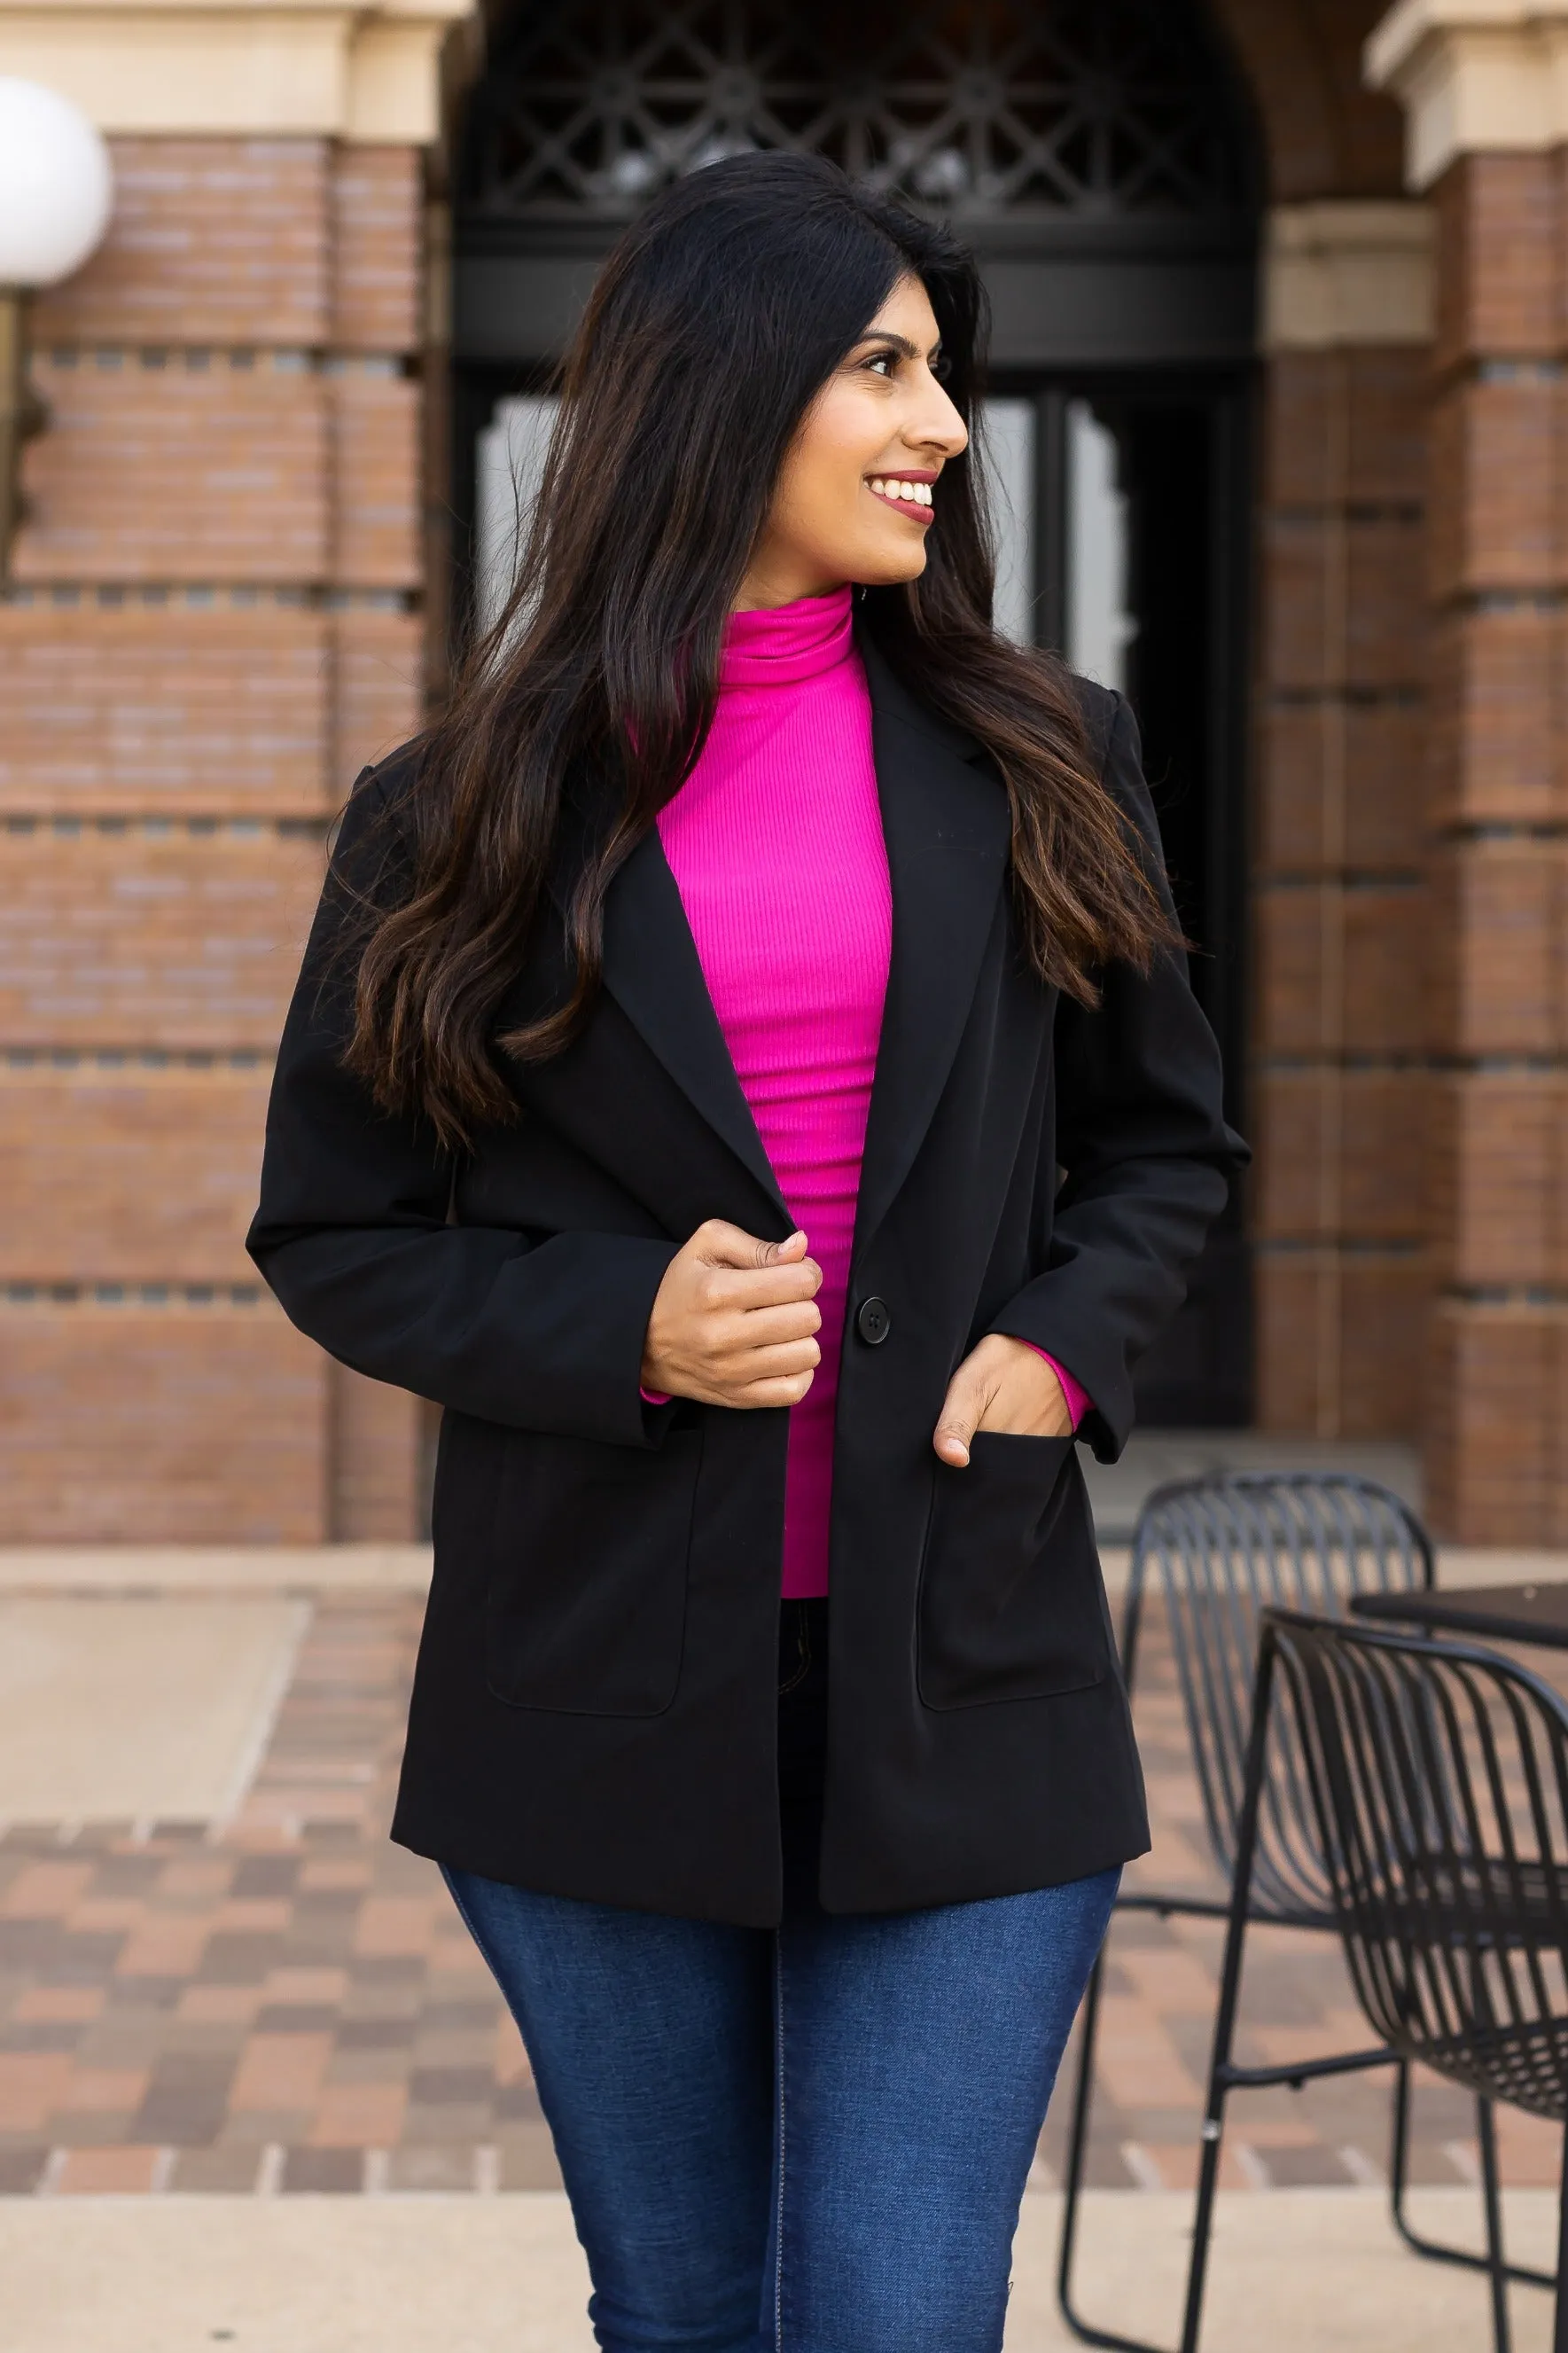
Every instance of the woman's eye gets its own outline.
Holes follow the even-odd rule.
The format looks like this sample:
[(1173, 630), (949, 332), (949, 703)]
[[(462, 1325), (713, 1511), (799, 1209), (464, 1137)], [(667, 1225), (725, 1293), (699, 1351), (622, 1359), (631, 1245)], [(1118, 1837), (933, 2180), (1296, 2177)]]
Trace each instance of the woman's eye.
[(949, 380), (952, 374), (952, 361), (944, 354), (939, 354), (931, 364), (931, 374), (938, 382), (944, 383)]
[(867, 364), (868, 368), (883, 374), (885, 378), (889, 377), (896, 364), (896, 356), (889, 352), (871, 355)]

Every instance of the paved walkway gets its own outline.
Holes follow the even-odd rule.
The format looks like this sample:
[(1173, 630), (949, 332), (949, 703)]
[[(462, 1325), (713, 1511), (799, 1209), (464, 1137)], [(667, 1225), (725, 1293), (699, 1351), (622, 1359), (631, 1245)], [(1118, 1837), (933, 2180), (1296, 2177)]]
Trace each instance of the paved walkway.
[[(421, 1601), (415, 1592), (320, 1591), (285, 1609), (288, 1679), (249, 1784), (230, 1818), (13, 1821), (0, 1838), (0, 2190), (334, 2191), (552, 2188), (559, 2180), (520, 2042), (433, 1869), (384, 1840)], [(1091, 2180), (1103, 2188), (1175, 2189), (1192, 2177), (1219, 1929), (1132, 1916), (1115, 1926)], [(1384, 2175), (1387, 2091), (1375, 2078), (1349, 2078), (1303, 2092), (1253, 2094), (1237, 2105), (1226, 2169), (1233, 2187), (1370, 2185)], [(1260, 2060), (1364, 2041), (1337, 1949), (1327, 1941), (1272, 1931), (1258, 1935), (1247, 1989), (1245, 2054)], [(1151, 1870), (1164, 1883), (1202, 1883), (1205, 1865), (1167, 1654), (1155, 1624), (1146, 1652), (1138, 1709), (1157, 1828)], [(1473, 2178), (1471, 2116), (1464, 2097), (1432, 2085), (1419, 2103), (1415, 2179), (1449, 2187)], [(1510, 2179), (1542, 2186), (1556, 2179), (1556, 2135), (1508, 2112), (1500, 2120)], [(69, 1725), (73, 1743), (112, 1746), (99, 1678), (87, 1678), (95, 1715)], [(152, 1622), (225, 1604), (184, 1595), (140, 1603)], [(1043, 2187), (1058, 2179), (1061, 2125), (1052, 2118), (1036, 2172)], [(229, 1601), (243, 1642), (255, 1641), (255, 1598)], [(84, 1651), (96, 1613), (132, 1605), (79, 1596)], [(146, 1682), (149, 1644), (135, 1647), (145, 1699), (166, 1714), (174, 1703)], [(47, 1602), (57, 1637), (61, 1599)]]
[[(384, 1840), (421, 1605), (417, 1570), (344, 1565), (363, 1580), (269, 1592), (257, 1562), (210, 1592), (189, 1561), (132, 1602), (86, 1565), (79, 1592), (33, 1597), (0, 1567), (0, 1658), (33, 1660), (42, 1679), (0, 1710), (0, 1787), (36, 1787), (41, 1738), (97, 1759), (100, 1789), (131, 1788), (148, 1725), (210, 1701), (192, 1764), (193, 1791), (229, 1791), (226, 1814), (88, 1811), (0, 1824), (0, 2274), (44, 2301), (58, 2323), (0, 2318), (3, 2353), (150, 2353), (224, 2336), (224, 2296), (260, 2296), (243, 2340), (293, 2353), (421, 2353), (437, 2343), (439, 2298), (399, 2287), (398, 2248), (417, 2244), (429, 2276), (474, 2292), (472, 2264), (501, 2263), (462, 2334), (471, 2350), (583, 2344), (578, 2262), (524, 2053), (433, 1869)], [(1185, 2185), (1192, 2178), (1219, 1937), (1215, 1927), (1131, 1917), (1115, 1927), (1091, 2182), (1136, 2196), (1103, 2200), (1088, 2292), (1113, 2301), (1174, 2294)], [(1232, 2200), (1237, 2281), (1273, 2247), (1301, 2324), (1286, 2253), (1327, 2254), (1342, 2227), (1357, 2289), (1405, 2314), (1394, 2334), (1287, 2335), (1270, 2324), (1271, 2348), (1430, 2345), (1430, 2298), (1468, 2344), (1470, 2284), (1396, 2253), (1380, 2220), (1388, 2092), (1374, 2077), (1248, 2097), (1235, 2104), (1225, 2175)], [(1366, 2039), (1335, 1947), (1277, 1931), (1258, 1936), (1247, 1988), (1243, 2057), (1343, 2048)], [(1157, 1830), (1151, 1871), (1163, 1883), (1202, 1883), (1206, 1867), (1167, 1650), (1156, 1617), (1145, 1646), (1138, 1710)], [(1055, 2345), (1046, 2316), (1061, 2126), (1046, 2131), (1020, 2244), (1017, 2347)], [(1432, 2084), (1419, 2102), (1415, 2178), (1468, 2214), (1475, 2164), (1469, 2104)], [(1519, 2227), (1547, 2241), (1559, 2136), (1504, 2112), (1504, 2173), (1524, 2193)], [(310, 2268), (283, 2293), (293, 2234), (362, 2270), (337, 2319), (311, 2318)], [(131, 1672), (106, 1683), (100, 1653), (111, 1608)], [(97, 1661), (76, 1690), (48, 1682), (47, 1642), (56, 1659)], [(119, 2296), (129, 2245), (138, 2250), (146, 2311)], [(226, 1610), (249, 1682), (212, 1638)], [(1257, 2341), (1220, 2330), (1210, 2353)], [(124, 1611), (148, 1613), (129, 1638)]]

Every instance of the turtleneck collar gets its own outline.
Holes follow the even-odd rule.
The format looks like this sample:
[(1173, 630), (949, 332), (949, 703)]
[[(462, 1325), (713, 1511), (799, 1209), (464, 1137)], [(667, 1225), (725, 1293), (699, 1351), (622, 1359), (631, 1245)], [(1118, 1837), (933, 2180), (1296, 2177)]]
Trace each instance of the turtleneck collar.
[(852, 590), (846, 585), (825, 596), (801, 598), (784, 606), (731, 613), (726, 626), (721, 656), (720, 681), (721, 689), (791, 685), (833, 668), (846, 659), (853, 645)]

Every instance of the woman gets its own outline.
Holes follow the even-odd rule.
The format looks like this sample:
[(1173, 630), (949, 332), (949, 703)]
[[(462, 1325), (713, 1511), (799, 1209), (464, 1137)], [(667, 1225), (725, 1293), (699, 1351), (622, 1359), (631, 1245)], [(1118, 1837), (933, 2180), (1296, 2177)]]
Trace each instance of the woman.
[(973, 262), (946, 235), (862, 194), (825, 162), (780, 154), (731, 159), (678, 184), (626, 236), (600, 278), (574, 353), (528, 554), (509, 607), (432, 734), (359, 782), (280, 1051), (253, 1253), (290, 1316), (336, 1357), (442, 1404), (433, 1576), (394, 1836), (438, 1862), (522, 2029), (592, 2270), (600, 2346), (858, 2353), (989, 2353), (1000, 2344), (1016, 2207), (1069, 2023), (1145, 1814), (1072, 1430), (1113, 1459), (1131, 1425), (1130, 1364), (1169, 1314), (1243, 1149), (1222, 1124), (1216, 1050), (1188, 990), (1126, 705), (991, 633), (991, 560), (969, 435), (984, 306)]

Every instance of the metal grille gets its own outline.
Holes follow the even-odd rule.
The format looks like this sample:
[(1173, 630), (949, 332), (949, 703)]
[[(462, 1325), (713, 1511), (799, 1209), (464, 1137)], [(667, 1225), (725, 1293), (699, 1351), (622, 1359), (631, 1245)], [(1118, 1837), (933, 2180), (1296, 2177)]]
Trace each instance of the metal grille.
[(1232, 215), (1247, 206), (1246, 173), (1230, 79), (1185, 0), (974, 0), (967, 5), (878, 0), (802, 5), (802, 0), (550, 0), (520, 10), (477, 99), (467, 151), (466, 210), (531, 220), (626, 217), (668, 180), (731, 153), (765, 147), (822, 152), (860, 180), (957, 218)]
[[(1235, 1865), (1249, 1740), (1258, 1630), (1264, 1609), (1278, 1606), (1339, 1618), (1356, 1591), (1418, 1590), (1432, 1582), (1432, 1556), (1426, 1534), (1398, 1497), (1351, 1473), (1218, 1474), (1157, 1491), (1143, 1507), (1136, 1540), (1129, 1605), (1135, 1610), (1156, 1577), (1161, 1586), (1211, 1849), (1227, 1881)], [(1274, 1725), (1252, 1889), (1255, 1910), (1305, 1924), (1326, 1925), (1331, 1903), (1300, 1754), (1281, 1721)]]

